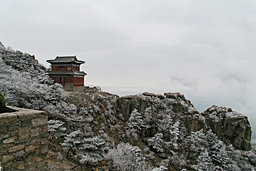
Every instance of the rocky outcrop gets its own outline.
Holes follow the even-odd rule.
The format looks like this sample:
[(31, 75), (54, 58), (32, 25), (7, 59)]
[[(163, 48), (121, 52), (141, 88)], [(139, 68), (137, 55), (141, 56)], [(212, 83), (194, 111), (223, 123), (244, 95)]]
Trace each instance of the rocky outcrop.
[(247, 117), (241, 114), (234, 111), (233, 112), (231, 108), (220, 107), (216, 106), (212, 106), (204, 112), (202, 113), (205, 118), (206, 123), (219, 138), (227, 144), (231, 143), (237, 149), (246, 150), (246, 151), (251, 149), (250, 140), (251, 142), (251, 127)]
[(135, 96), (126, 96), (118, 98), (116, 102), (116, 113), (118, 114), (122, 114), (126, 122), (128, 120), (131, 113), (134, 109), (137, 109), (140, 113), (144, 113), (144, 111), (147, 107), (148, 106), (148, 102), (142, 98), (138, 96), (134, 95)]
[(211, 129), (218, 137), (220, 139), (227, 144), (232, 144), (236, 149), (245, 150), (250, 150), (251, 130), (250, 124), (247, 117), (239, 113), (233, 111), (229, 108), (213, 106), (202, 113), (198, 112), (193, 106), (191, 102), (185, 98), (185, 96), (179, 93), (166, 93), (162, 95), (147, 92), (140, 95), (134, 95), (117, 98), (116, 105), (116, 115), (122, 114), (126, 122), (128, 120), (131, 113), (134, 109), (138, 110), (142, 114), (144, 114), (145, 109), (151, 106), (154, 101), (158, 100), (164, 103), (172, 101), (171, 106), (166, 106), (175, 113), (178, 113), (181, 121), (189, 133), (198, 131), (202, 129), (206, 132), (207, 130)]

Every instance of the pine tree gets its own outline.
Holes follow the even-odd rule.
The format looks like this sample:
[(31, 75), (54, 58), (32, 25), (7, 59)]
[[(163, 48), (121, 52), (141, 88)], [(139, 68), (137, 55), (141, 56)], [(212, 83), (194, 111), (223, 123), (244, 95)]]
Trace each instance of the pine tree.
[(73, 149), (75, 148), (76, 149), (79, 145), (83, 143), (82, 139), (83, 137), (83, 133), (79, 130), (72, 132), (66, 136), (64, 141), (61, 145), (65, 148), (63, 149), (68, 149), (67, 155), (68, 157), (69, 152)]
[(49, 120), (48, 123), (48, 131), (52, 137), (53, 139), (53, 137), (58, 138), (58, 137), (66, 135), (65, 130), (66, 132), (66, 128), (64, 127), (63, 126), (64, 122), (59, 120)]
[(105, 156), (105, 158), (112, 161), (114, 166), (116, 167), (117, 171), (135, 171), (139, 170), (142, 171), (146, 171), (150, 170), (149, 165), (148, 167), (145, 161), (145, 158), (143, 157), (141, 149), (139, 147), (130, 145), (130, 144), (121, 143), (119, 144), (118, 144), (117, 148), (111, 149), (109, 151)]
[(144, 128), (144, 122), (142, 116), (138, 111), (137, 109), (134, 109), (131, 114), (127, 123), (127, 128), (126, 133), (127, 131), (128, 136), (133, 136), (131, 137), (137, 138), (138, 135), (137, 134), (142, 128), (143, 126)]
[(106, 141), (103, 139), (97, 136), (96, 137), (90, 138), (84, 138), (80, 144), (76, 147), (77, 155), (80, 156), (80, 162), (83, 163), (95, 163), (103, 159), (104, 153), (105, 153), (107, 149), (106, 145)]
[(209, 155), (207, 150), (206, 150), (202, 152), (201, 152), (196, 161), (198, 162), (196, 163), (198, 164), (191, 166), (195, 169), (199, 171), (214, 171), (215, 167)]
[(180, 131), (179, 133), (179, 128), (180, 124), (178, 120), (173, 126), (172, 124), (170, 131), (169, 129), (170, 139), (171, 143), (174, 149), (178, 149), (178, 142)]
[(163, 146), (163, 141), (164, 143), (163, 139), (162, 141), (163, 135), (162, 133), (158, 133), (153, 136), (155, 137), (150, 138), (148, 141), (148, 145), (153, 149), (158, 152), (162, 152), (164, 151)]

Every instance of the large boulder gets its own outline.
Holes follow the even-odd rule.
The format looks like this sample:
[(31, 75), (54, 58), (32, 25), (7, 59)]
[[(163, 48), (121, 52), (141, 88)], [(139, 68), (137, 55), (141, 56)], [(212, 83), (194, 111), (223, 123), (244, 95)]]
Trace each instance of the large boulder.
[(251, 149), (251, 143), (250, 145), (251, 137), (251, 127), (249, 122), (247, 116), (246, 116), (234, 111), (233, 112), (231, 108), (220, 107), (216, 106), (212, 106), (202, 113), (202, 114), (205, 118), (206, 123), (218, 137), (219, 138), (227, 144), (231, 143), (237, 149), (244, 150), (246, 151)]
[(137, 109), (140, 113), (144, 113), (144, 111), (148, 106), (148, 105), (147, 101), (140, 97), (135, 95), (130, 95), (132, 96), (126, 96), (118, 98), (116, 102), (116, 106), (117, 112), (115, 113), (122, 114), (126, 122), (129, 118), (131, 113), (134, 109)]

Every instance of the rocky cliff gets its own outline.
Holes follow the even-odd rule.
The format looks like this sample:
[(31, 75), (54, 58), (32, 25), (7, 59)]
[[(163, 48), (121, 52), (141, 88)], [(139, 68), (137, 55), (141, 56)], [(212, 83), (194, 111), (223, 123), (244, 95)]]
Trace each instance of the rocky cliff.
[(235, 148), (243, 150), (250, 150), (251, 148), (250, 142), (251, 140), (251, 127), (247, 117), (246, 116), (234, 111), (233, 112), (231, 108), (220, 107), (216, 106), (212, 106), (202, 113), (202, 114), (205, 118), (205, 120), (207, 124), (218, 137), (227, 144), (232, 143)]
[(245, 150), (247, 151), (251, 149), (250, 143), (251, 139), (251, 127), (247, 117), (246, 116), (234, 111), (230, 108), (214, 106), (211, 107), (202, 113), (198, 112), (193, 106), (190, 101), (185, 98), (183, 94), (177, 93), (166, 93), (163, 95), (156, 95), (152, 93), (143, 93), (142, 96), (129, 96), (121, 97), (117, 99), (117, 114), (121, 113), (124, 117), (127, 122), (130, 115), (133, 110), (136, 109), (143, 114), (146, 108), (150, 106), (150, 102), (147, 97), (159, 100), (163, 102), (170, 100), (173, 102), (170, 108), (174, 112), (180, 114), (180, 118), (183, 124), (190, 133), (198, 131), (202, 129), (206, 132), (206, 131), (210, 129), (223, 141), (227, 144), (232, 144), (236, 149)]
[[(185, 96), (179, 93), (165, 93), (164, 95), (149, 93), (120, 97), (116, 95), (100, 91), (79, 93), (74, 92), (69, 94), (67, 101), (76, 105), (79, 111), (77, 117), (82, 118), (78, 121), (72, 120), (73, 124), (69, 121), (69, 127), (73, 130), (84, 130), (86, 134), (90, 136), (97, 135), (104, 133), (112, 143), (117, 144), (124, 142), (132, 144), (140, 147), (147, 161), (153, 165), (158, 166), (166, 162), (164, 165), (170, 170), (178, 170), (182, 168), (193, 170), (195, 166), (205, 152), (215, 167), (225, 168), (221, 160), (229, 163), (228, 169), (239, 167), (244, 169), (248, 163), (244, 161), (243, 157), (237, 157), (243, 162), (239, 163), (230, 156), (240, 156), (235, 149), (245, 151), (249, 151), (251, 148), (250, 142), (251, 138), (251, 128), (247, 117), (229, 108), (213, 106), (201, 113), (195, 109), (190, 101), (185, 98)], [(254, 163), (254, 154), (245, 152), (242, 155), (250, 158), (249, 163)]]

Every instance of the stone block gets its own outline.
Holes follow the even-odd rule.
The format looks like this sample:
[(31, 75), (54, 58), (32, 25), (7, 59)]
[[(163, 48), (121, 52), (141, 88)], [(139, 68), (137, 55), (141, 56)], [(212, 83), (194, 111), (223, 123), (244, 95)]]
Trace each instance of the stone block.
[(42, 126), (41, 127), (41, 134), (43, 134), (48, 137), (48, 125), (46, 124)]
[(14, 143), (14, 145), (25, 144), (29, 142), (29, 139), (23, 139), (21, 140), (16, 140)]
[(14, 156), (12, 155), (4, 155), (3, 158), (2, 163), (5, 163), (13, 160), (14, 158)]
[(17, 130), (19, 126), (17, 123), (11, 123), (8, 127), (8, 131), (11, 132)]
[(13, 162), (10, 162), (6, 164), (5, 167), (6, 168), (10, 167), (11, 166)]
[(35, 128), (35, 129), (30, 130), (30, 137), (40, 136), (39, 135), (39, 128)]
[(29, 152), (34, 151), (36, 147), (33, 145), (29, 145), (29, 146), (25, 148), (25, 152)]
[(25, 128), (19, 128), (19, 139), (25, 139), (29, 137), (29, 128), (27, 127), (23, 127)]
[[(1, 134), (0, 132), (0, 140), (6, 139), (6, 138), (10, 137), (10, 134)], [(1, 128), (0, 127), (0, 129), (1, 129)]]
[(43, 159), (39, 157), (34, 157), (33, 160), (33, 162), (39, 162), (43, 161)]
[(38, 164), (37, 167), (39, 170), (45, 169), (46, 171), (47, 169), (46, 170), (47, 166), (47, 162), (42, 162)]
[(21, 162), (18, 167), (18, 170), (25, 170), (25, 163), (23, 162)]
[(18, 135), (18, 129), (12, 132), (10, 132), (10, 136), (12, 136), (13, 137)]
[(0, 159), (1, 161), (1, 156), (5, 155), (3, 154), (8, 154), (8, 153), (7, 149), (1, 146), (0, 147)]
[(4, 167), (7, 168), (11, 166), (12, 164), (12, 162), (7, 163)]
[(41, 149), (41, 154), (44, 154), (48, 152), (48, 145), (44, 145)]
[(31, 165), (33, 162), (33, 156), (34, 158), (33, 153), (30, 153), (30, 154), (26, 156), (25, 160), (28, 165)]
[(0, 125), (0, 133), (3, 134), (7, 134), (8, 132), (7, 126), (5, 125)]
[(6, 139), (2, 141), (4, 143), (2, 144), (6, 144), (13, 143), (14, 142), (16, 138), (15, 137), (11, 137), (11, 138)]
[(22, 150), (22, 151), (17, 152), (13, 155), (16, 157), (21, 157), (25, 155), (25, 151)]
[(31, 124), (31, 119), (27, 119), (29, 120), (25, 120), (21, 121), (21, 127), (29, 127)]
[(6, 126), (10, 124), (8, 123), (17, 123), (19, 121), (17, 117), (14, 113), (2, 113), (0, 116), (0, 125), (6, 125)]
[(45, 116), (46, 117), (43, 117), (32, 119), (32, 126), (34, 127), (47, 124), (48, 120), (49, 119)]
[(2, 147), (6, 149), (8, 149), (13, 145), (11, 144), (3, 144)]
[(36, 110), (26, 109), (17, 108), (16, 110), (18, 110), (17, 114), (20, 121), (21, 120), (26, 120), (34, 118), (39, 118), (43, 116), (46, 116), (45, 112), (40, 111)]
[(17, 145), (19, 146), (14, 146), (9, 148), (9, 153), (21, 150), (22, 149), (26, 146), (24, 145)]

